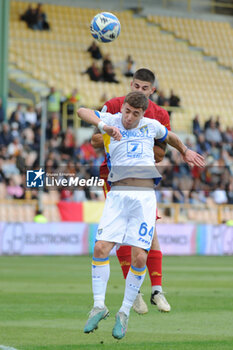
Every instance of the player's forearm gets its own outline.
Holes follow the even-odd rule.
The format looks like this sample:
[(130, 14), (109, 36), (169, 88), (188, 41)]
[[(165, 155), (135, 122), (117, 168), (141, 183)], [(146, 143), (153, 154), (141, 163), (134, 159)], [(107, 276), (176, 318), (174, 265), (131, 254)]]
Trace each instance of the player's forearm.
[(79, 108), (77, 112), (78, 117), (79, 117), (86, 122), (95, 126), (99, 126), (98, 125), (100, 121), (100, 120), (96, 115), (93, 110), (85, 108)]
[(187, 148), (179, 138), (177, 135), (172, 132), (168, 131), (168, 134), (166, 140), (167, 143), (178, 150), (182, 155), (185, 155)]

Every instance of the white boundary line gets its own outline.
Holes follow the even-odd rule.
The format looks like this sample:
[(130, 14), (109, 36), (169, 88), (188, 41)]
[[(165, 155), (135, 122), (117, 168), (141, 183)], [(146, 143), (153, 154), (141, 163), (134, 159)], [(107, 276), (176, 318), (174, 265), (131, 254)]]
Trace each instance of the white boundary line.
[(1, 345), (0, 346), (0, 350), (18, 350), (12, 347)]

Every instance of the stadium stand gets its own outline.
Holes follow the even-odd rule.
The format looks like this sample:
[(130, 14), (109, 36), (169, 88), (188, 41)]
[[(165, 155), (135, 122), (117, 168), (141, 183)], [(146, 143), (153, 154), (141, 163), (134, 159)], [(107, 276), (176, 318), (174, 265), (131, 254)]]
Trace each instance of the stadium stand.
[(216, 58), (220, 64), (224, 66), (229, 67), (233, 70), (233, 42), (232, 38), (233, 34), (233, 30), (229, 22), (209, 21), (205, 20), (184, 18), (161, 16), (149, 16), (148, 19), (150, 21), (160, 25), (164, 29), (172, 32), (179, 38), (188, 40), (190, 44), (198, 48), (202, 48), (205, 55), (211, 56)]
[[(137, 64), (137, 68), (145, 66), (155, 71), (159, 82), (160, 88), (168, 93), (171, 87), (182, 97), (182, 105), (186, 113), (180, 111), (173, 114), (175, 122), (173, 127), (175, 131), (191, 131), (191, 117), (198, 112), (202, 121), (206, 119), (211, 114), (220, 114), (222, 126), (226, 126), (231, 116), (232, 104), (231, 94), (232, 88), (232, 72), (219, 69), (216, 62), (205, 61), (202, 54), (189, 50), (187, 43), (178, 42), (172, 34), (162, 33), (159, 27), (148, 25), (145, 19), (133, 17), (130, 11), (116, 13), (121, 22), (123, 30), (117, 41), (107, 46), (100, 45), (103, 53), (109, 53), (116, 63), (129, 54), (133, 56)], [(64, 6), (46, 5), (44, 7), (51, 25), (51, 32), (29, 30), (24, 22), (19, 22), (19, 15), (25, 11), (25, 2), (11, 2), (10, 34), (11, 39), (10, 49), (11, 57), (21, 69), (30, 71), (32, 75), (38, 79), (45, 79), (50, 86), (54, 85), (66, 94), (72, 90), (77, 85), (83, 98), (83, 104), (91, 107), (99, 105), (99, 101), (104, 92), (108, 91), (109, 96), (124, 95), (128, 90), (129, 79), (120, 75), (121, 84), (115, 84), (99, 82), (98, 84), (89, 80), (88, 76), (82, 76), (81, 72), (90, 65), (92, 61), (86, 50), (91, 42), (89, 30), (89, 22), (97, 10), (81, 8), (73, 8)]]
[[(195, 179), (195, 173), (191, 173), (183, 166), (179, 157), (169, 151), (163, 165), (178, 166), (172, 175), (168, 174), (170, 181), (174, 180), (176, 187), (169, 188), (169, 197), (162, 187), (158, 193), (163, 222), (174, 222), (190, 221), (220, 223), (231, 218), (232, 212), (226, 204), (232, 204), (233, 183), (227, 176), (232, 175), (232, 150), (233, 132), (230, 121), (233, 104), (232, 99), (233, 84), (231, 71), (219, 69), (218, 63), (204, 60), (202, 53), (191, 50), (186, 42), (177, 41), (175, 36), (179, 36), (183, 39), (190, 39), (191, 44), (199, 46), (201, 42), (202, 32), (197, 30), (195, 40), (188, 37), (188, 26), (196, 21), (183, 20), (187, 29), (176, 33), (178, 19), (156, 16), (149, 18), (150, 26), (145, 18), (134, 17), (130, 11), (116, 13), (122, 24), (122, 33), (114, 44), (100, 45), (103, 56), (109, 53), (115, 64), (119, 84), (93, 82), (82, 72), (93, 62), (87, 50), (92, 41), (89, 31), (90, 20), (98, 10), (51, 5), (44, 6), (51, 27), (50, 31), (35, 31), (27, 28), (26, 24), (18, 19), (25, 10), (25, 2), (11, 1), (10, 32), (10, 62), (21, 71), (46, 84), (48, 89), (54, 85), (65, 97), (77, 86), (82, 104), (89, 107), (99, 107), (102, 96), (108, 92), (108, 98), (123, 95), (128, 92), (130, 80), (123, 76), (116, 63), (131, 54), (136, 63), (136, 68), (147, 67), (155, 71), (159, 82), (159, 87), (168, 97), (171, 87), (181, 99), (182, 109), (174, 110), (172, 114), (172, 128), (176, 131), (186, 132), (192, 140), (191, 148), (196, 149), (207, 157), (210, 165), (224, 170), (217, 174), (218, 178), (217, 184), (209, 182), (208, 173), (201, 180), (202, 190), (198, 197), (194, 195), (196, 187), (187, 188), (180, 186), (182, 180), (177, 183), (177, 178), (184, 179), (190, 176)], [(19, 137), (22, 148), (17, 154), (9, 155), (9, 149), (13, 149), (12, 141), (16, 131), (11, 121), (10, 126), (10, 139), (3, 146), (0, 152), (0, 184), (1, 188), (0, 217), (8, 221), (31, 221), (36, 207), (36, 201), (21, 204), (15, 215), (16, 197), (32, 201), (38, 195), (25, 190), (21, 161), (32, 167), (38, 161), (38, 155), (40, 116), (41, 111), (37, 110), (37, 125), (27, 125), (26, 131), (19, 130)], [(51, 123), (47, 126), (46, 163), (53, 170), (61, 163), (67, 167), (73, 162), (79, 166), (84, 166), (89, 174), (93, 164), (99, 165), (103, 157), (103, 152), (93, 153), (88, 142), (81, 144), (70, 130), (66, 119), (64, 130), (56, 134)], [(59, 193), (55, 190), (44, 194), (44, 213), (48, 220), (60, 221), (56, 203), (61, 199), (68, 201), (75, 200), (74, 192)], [(220, 121), (214, 127), (222, 139), (217, 146), (206, 140), (204, 124), (212, 116), (220, 115)], [(201, 141), (192, 135), (192, 122), (195, 114), (199, 114), (200, 131), (205, 139)], [(97, 200), (96, 194), (86, 191), (83, 195), (84, 200)], [(230, 33), (228, 26), (219, 23), (220, 27)], [(224, 51), (219, 53), (219, 61), (225, 56)], [(209, 194), (214, 190), (219, 191), (215, 197)], [(90, 159), (86, 159), (86, 151), (93, 155)], [(224, 183), (224, 188), (217, 188), (220, 183)], [(13, 177), (8, 171), (16, 172)], [(211, 177), (216, 180), (214, 172)], [(164, 33), (159, 26), (166, 30)], [(194, 36), (195, 29), (191, 29)], [(9, 201), (3, 202), (6, 197)], [(190, 204), (197, 206), (191, 208)]]

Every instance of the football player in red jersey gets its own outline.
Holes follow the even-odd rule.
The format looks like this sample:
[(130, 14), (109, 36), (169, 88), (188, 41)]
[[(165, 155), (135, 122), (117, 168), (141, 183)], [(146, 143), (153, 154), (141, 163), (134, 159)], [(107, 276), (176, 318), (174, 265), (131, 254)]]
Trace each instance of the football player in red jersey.
[[(165, 312), (169, 312), (171, 308), (163, 293), (162, 286), (162, 254), (159, 243), (157, 233), (155, 228), (154, 238), (152, 242), (151, 249), (148, 255), (147, 262), (147, 266), (149, 273), (152, 287), (151, 300), (151, 305), (157, 305), (159, 311)], [(131, 91), (140, 91), (147, 97), (153, 94), (155, 90), (154, 83), (155, 85), (155, 76), (153, 72), (145, 68), (141, 68), (135, 72), (131, 86)], [(153, 101), (149, 100), (149, 105), (144, 115), (145, 117), (158, 120), (162, 124), (169, 130), (171, 131), (169, 115), (166, 110), (156, 105)], [(121, 246), (117, 251), (117, 256), (121, 266), (125, 280), (131, 264), (131, 246)], [(102, 109), (102, 112), (108, 112), (112, 114), (120, 112), (125, 96), (114, 98), (106, 102)], [(136, 312), (140, 314), (148, 313), (148, 308), (142, 297), (142, 293), (139, 293), (134, 303), (133, 307)], [(166, 143), (156, 142), (154, 149), (155, 159), (157, 163), (162, 160), (165, 154)], [(105, 184), (104, 189), (105, 195), (110, 189), (107, 179), (109, 171), (107, 165), (106, 157), (100, 168), (100, 177), (105, 180)], [(94, 134), (92, 138), (92, 145), (96, 148), (104, 147), (103, 146), (102, 134)]]

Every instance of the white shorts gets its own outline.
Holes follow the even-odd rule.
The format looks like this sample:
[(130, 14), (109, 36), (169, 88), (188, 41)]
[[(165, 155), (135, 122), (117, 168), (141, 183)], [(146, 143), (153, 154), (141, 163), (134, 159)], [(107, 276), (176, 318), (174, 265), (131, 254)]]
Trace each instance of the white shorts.
[(155, 191), (152, 189), (143, 189), (141, 188), (136, 190), (132, 186), (130, 191), (128, 187), (122, 187), (114, 186), (107, 195), (104, 210), (97, 230), (96, 241), (101, 240), (126, 245), (136, 246), (149, 251), (151, 244), (153, 238), (156, 218), (156, 204), (157, 206)]

